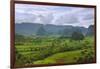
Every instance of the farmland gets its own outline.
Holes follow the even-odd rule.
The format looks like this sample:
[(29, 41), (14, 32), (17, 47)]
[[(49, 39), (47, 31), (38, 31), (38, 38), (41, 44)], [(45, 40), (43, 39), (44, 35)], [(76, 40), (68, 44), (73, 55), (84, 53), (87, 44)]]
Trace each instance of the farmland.
[(95, 53), (94, 50), (94, 40), (93, 36), (88, 36), (86, 37), (82, 40), (74, 40), (70, 38), (56, 37), (50, 36), (46, 37), (48, 36), (30, 36), (16, 35), (15, 40), (16, 56), (16, 63), (15, 61), (16, 66), (22, 66), (35, 65), (42, 64), (40, 65), (45, 64), (56, 64), (60, 63), (64, 64), (81, 63), (89, 63), (94, 62)]

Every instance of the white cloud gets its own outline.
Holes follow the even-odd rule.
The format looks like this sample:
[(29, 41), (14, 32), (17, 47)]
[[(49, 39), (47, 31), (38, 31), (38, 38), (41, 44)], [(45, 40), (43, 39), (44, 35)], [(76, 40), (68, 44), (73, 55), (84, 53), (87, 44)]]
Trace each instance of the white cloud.
[(88, 27), (89, 25), (94, 23), (94, 10), (93, 8), (89, 8), (73, 7), (69, 7), (65, 6), (67, 7), (54, 6), (50, 6), (36, 5), (32, 5), (20, 4), (16, 4), (15, 7), (16, 11), (15, 9), (15, 21), (16, 23), (29, 22), (34, 23), (49, 24), (63, 25), (67, 25), (80, 26)]

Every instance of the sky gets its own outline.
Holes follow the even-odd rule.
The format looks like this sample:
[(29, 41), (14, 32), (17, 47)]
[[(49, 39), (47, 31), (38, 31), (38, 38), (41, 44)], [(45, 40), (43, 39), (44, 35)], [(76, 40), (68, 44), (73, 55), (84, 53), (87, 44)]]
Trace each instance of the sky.
[(94, 8), (90, 8), (76, 7), (59, 6), (54, 6), (44, 5), (40, 5), (24, 4), (15, 4), (15, 23), (37, 23), (46, 25), (47, 24), (62, 25), (67, 25), (78, 26), (87, 27), (92, 24), (94, 24)]

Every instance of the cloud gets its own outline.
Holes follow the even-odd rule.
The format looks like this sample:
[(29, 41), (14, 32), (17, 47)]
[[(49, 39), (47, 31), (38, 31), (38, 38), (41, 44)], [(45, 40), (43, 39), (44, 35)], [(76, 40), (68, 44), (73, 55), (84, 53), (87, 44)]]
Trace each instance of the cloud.
[(74, 15), (67, 14), (66, 16), (66, 14), (64, 15), (59, 16), (57, 19), (55, 19), (54, 23), (57, 25), (71, 25), (79, 22), (77, 17)]
[(15, 23), (21, 23), (25, 22), (30, 23), (34, 22), (34, 20), (38, 17), (36, 15), (32, 14), (20, 13), (16, 13), (15, 16)]
[(53, 15), (49, 13), (45, 15), (40, 14), (38, 15), (36, 20), (33, 21), (36, 23), (47, 24), (51, 23), (53, 19)]
[(84, 16), (83, 19), (84, 20), (93, 20), (94, 19), (94, 15), (92, 14), (88, 14)]
[(65, 6), (67, 7), (62, 6), (64, 7), (58, 6), (50, 6), (36, 5), (20, 4), (16, 4), (15, 7), (15, 21), (16, 23), (29, 22), (34, 23), (49, 24), (62, 25), (66, 25), (81, 26), (88, 27), (89, 25), (94, 23), (94, 10), (93, 8), (89, 8), (75, 7), (69, 7)]

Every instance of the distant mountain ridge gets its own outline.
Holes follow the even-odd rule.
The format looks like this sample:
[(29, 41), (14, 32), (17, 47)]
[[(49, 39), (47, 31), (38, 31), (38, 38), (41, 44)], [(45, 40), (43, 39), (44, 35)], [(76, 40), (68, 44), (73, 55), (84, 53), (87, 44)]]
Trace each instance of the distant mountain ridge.
[(89, 36), (95, 35), (94, 34), (94, 25), (90, 25), (87, 30), (87, 31), (86, 35)]
[[(72, 32), (76, 31), (80, 31), (81, 32), (85, 35), (89, 34), (89, 35), (92, 34), (91, 31), (94, 32), (91, 30), (93, 27), (90, 28), (90, 30), (87, 29), (89, 28), (75, 26), (67, 25), (58, 25), (46, 24), (46, 25), (35, 23), (19, 23), (21, 24), (16, 23), (15, 26), (15, 33), (17, 33), (23, 35), (35, 35), (39, 34), (39, 33), (40, 32), (41, 32), (40, 34), (41, 36), (41, 33), (44, 33), (42, 31), (42, 30), (41, 31), (39, 31), (40, 30), (38, 29), (43, 29), (44, 32), (45, 31), (44, 34), (43, 35), (63, 35), (61, 34), (68, 36), (69, 36), (73, 33)], [(90, 31), (90, 34), (89, 33)]]

